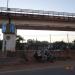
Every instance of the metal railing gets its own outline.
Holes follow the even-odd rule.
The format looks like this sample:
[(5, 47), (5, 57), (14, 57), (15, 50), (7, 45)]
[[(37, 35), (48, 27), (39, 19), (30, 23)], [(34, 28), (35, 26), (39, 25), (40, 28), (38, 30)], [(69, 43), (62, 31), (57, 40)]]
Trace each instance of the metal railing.
[(50, 11), (38, 10), (25, 9), (15, 8), (9, 8), (9, 10), (8, 12), (6, 7), (0, 7), (0, 12), (4, 12), (8, 13), (6, 12), (12, 13), (16, 13), (25, 14), (29, 14), (42, 15), (54, 16), (58, 16), (69, 17), (75, 17), (75, 13), (72, 13), (62, 12)]

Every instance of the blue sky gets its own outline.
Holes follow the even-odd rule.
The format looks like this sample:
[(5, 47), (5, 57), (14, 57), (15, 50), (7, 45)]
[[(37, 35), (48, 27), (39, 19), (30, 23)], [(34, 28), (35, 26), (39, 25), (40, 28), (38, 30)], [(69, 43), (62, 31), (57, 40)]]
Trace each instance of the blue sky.
[[(74, 14), (75, 10), (75, 0), (9, 0), (9, 7), (18, 8), (30, 9), (34, 9), (39, 10), (37, 9), (42, 10), (46, 10), (53, 11), (66, 12), (71, 12), (72, 13), (73, 12)], [(0, 0), (0, 6), (5, 7), (6, 7), (7, 1), (8, 0)]]
[[(9, 0), (9, 7), (14, 8), (30, 9), (39, 10), (51, 11), (66, 12), (75, 13), (75, 0)], [(30, 31), (26, 30), (27, 31), (22, 31), (18, 30), (17, 34), (21, 35), (22, 36), (26, 39), (31, 39), (29, 38), (33, 39), (37, 39), (36, 38), (39, 40), (45, 40), (49, 41), (50, 39), (50, 34), (52, 35), (52, 39), (53, 41), (57, 40), (55, 41), (62, 40), (67, 41), (67, 34), (69, 34), (69, 37), (70, 41), (74, 40), (75, 36), (75, 32), (58, 32), (54, 31), (56, 32), (52, 31), (54, 32), (50, 31), (32, 31), (34, 30)], [(0, 0), (0, 7), (6, 7), (7, 5), (7, 0)], [(3, 35), (2, 34), (0, 30), (0, 35), (1, 33), (0, 37), (2, 38)], [(30, 34), (32, 35), (29, 35)]]

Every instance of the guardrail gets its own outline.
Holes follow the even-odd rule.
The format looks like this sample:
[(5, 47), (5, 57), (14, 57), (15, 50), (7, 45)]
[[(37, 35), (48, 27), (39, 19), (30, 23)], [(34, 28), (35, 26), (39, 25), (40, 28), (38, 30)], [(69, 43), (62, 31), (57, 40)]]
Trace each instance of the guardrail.
[(38, 10), (25, 9), (15, 8), (8, 8), (8, 12), (6, 7), (0, 7), (0, 12), (4, 12), (9, 13), (7, 12), (12, 13), (16, 13), (25, 14), (29, 14), (42, 15), (54, 16), (58, 16), (69, 17), (75, 17), (75, 13), (72, 13), (62, 12), (50, 11)]

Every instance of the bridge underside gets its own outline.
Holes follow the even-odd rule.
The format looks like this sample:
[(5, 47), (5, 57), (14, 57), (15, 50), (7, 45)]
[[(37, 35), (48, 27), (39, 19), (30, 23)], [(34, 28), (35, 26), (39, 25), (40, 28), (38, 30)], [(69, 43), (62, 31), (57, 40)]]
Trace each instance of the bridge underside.
[[(22, 26), (20, 25), (15, 27), (18, 29), (22, 29), (35, 30), (52, 30), (65, 31), (75, 31), (75, 28), (65, 27), (56, 27), (44, 26), (29, 26), (25, 25), (27, 26), (23, 25)], [(1, 29), (1, 24), (0, 27)]]
[(75, 31), (75, 28), (65, 27), (56, 27), (44, 26), (19, 26), (21, 25), (15, 27), (18, 29), (22, 29), (35, 30), (52, 30), (65, 31)]
[[(59, 16), (51, 16), (39, 15), (27, 14), (23, 15), (25, 14), (19, 14), (11, 13), (10, 16), (11, 14), (11, 19), (14, 23), (15, 24), (17, 29), (26, 29), (39, 30), (55, 30), (68, 31), (75, 31), (75, 18), (73, 17), (65, 17), (61, 16), (63, 17)], [(8, 19), (7, 20), (6, 16), (7, 18), (6, 13), (0, 13), (0, 18), (1, 16), (0, 23), (0, 29), (1, 27), (4, 19), (5, 20), (6, 20), (7, 23)]]

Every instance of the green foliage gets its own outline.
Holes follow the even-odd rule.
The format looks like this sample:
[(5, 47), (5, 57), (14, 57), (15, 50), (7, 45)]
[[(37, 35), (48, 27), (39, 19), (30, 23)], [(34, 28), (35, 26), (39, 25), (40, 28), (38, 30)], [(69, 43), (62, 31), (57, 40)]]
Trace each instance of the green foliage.
[[(29, 39), (28, 38), (27, 43), (23, 43), (24, 39), (24, 38), (19, 35), (17, 35), (16, 40), (16, 50), (22, 50), (27, 49), (38, 50), (47, 48), (53, 50), (55, 50), (59, 49), (60, 50), (64, 50), (68, 47), (70, 49), (75, 50), (75, 40), (71, 43), (66, 43), (63, 41), (59, 41), (52, 43), (50, 43), (46, 41), (41, 41)], [(0, 40), (0, 50), (2, 50), (2, 44), (3, 40)], [(49, 45), (49, 48), (48, 47)]]
[[(23, 40), (25, 40), (19, 35), (17, 35), (16, 40), (16, 49), (19, 50), (23, 50), (24, 48)], [(21, 42), (22, 40), (22, 44)]]
[(58, 42), (54, 42), (53, 45), (53, 49), (60, 49), (61, 50), (66, 49), (67, 45), (68, 44), (62, 41), (59, 42), (58, 40)]
[(49, 43), (46, 41), (44, 41), (40, 42), (42, 41), (33, 40), (29, 39), (28, 41), (27, 39), (27, 44), (29, 49), (36, 50), (38, 50), (44, 48), (44, 47), (48, 47)]
[(16, 42), (20, 43), (20, 42), (24, 40), (22, 36), (18, 35), (17, 34)]
[(50, 43), (46, 41), (41, 41), (43, 42), (34, 40), (29, 39), (27, 42), (27, 44), (30, 50), (31, 49), (36, 50), (43, 49), (47, 49), (49, 46), (49, 49), (56, 50), (57, 49), (62, 50), (66, 49), (68, 44), (62, 41), (58, 41), (53, 43)]

